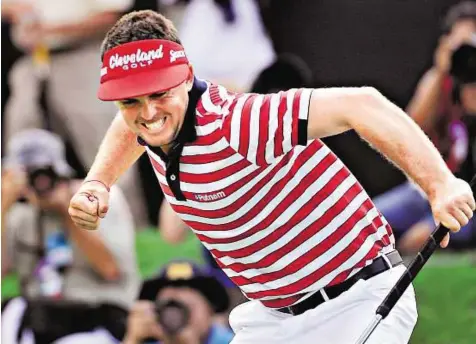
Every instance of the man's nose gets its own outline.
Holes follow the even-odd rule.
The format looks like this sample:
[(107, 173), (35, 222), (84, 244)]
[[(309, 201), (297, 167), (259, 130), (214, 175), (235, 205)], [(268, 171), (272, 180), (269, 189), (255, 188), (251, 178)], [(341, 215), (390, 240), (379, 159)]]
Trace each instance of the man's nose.
[(148, 100), (146, 100), (143, 104), (142, 118), (148, 121), (153, 119), (157, 116), (158, 112), (157, 108), (154, 103)]

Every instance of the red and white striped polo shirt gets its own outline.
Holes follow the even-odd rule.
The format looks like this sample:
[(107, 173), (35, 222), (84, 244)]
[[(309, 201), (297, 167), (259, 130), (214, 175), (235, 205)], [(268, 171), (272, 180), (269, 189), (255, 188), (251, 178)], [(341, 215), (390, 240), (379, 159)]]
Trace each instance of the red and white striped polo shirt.
[[(289, 306), (322, 287), (342, 282), (380, 255), (394, 249), (394, 241), (391, 229), (355, 178), (336, 155), (320, 140), (307, 140), (307, 120), (312, 89), (296, 89), (269, 95), (228, 93), (224, 87), (208, 84), (195, 104), (194, 116), (196, 139), (183, 145), (176, 174), (166, 173), (168, 165), (151, 147), (147, 150), (164, 194), (174, 209), (195, 233), (233, 282), (238, 285), (248, 298), (261, 300), (268, 307), (277, 308)], [(178, 180), (183, 197), (176, 197), (170, 184)]]

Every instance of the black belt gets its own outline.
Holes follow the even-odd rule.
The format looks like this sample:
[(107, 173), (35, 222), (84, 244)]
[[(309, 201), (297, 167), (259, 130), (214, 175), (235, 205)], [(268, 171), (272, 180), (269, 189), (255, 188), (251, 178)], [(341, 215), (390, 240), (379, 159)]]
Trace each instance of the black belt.
[(394, 267), (402, 263), (402, 259), (399, 253), (395, 250), (385, 255), (388, 260), (387, 262), (385, 258), (381, 256), (377, 258), (369, 265), (360, 270), (359, 272), (343, 282), (332, 286), (322, 288), (311, 296), (295, 305), (278, 309), (276, 309), (280, 312), (295, 315), (299, 315), (310, 309), (315, 308), (326, 301), (323, 295), (324, 293), (330, 299), (334, 299), (352, 287), (360, 279), (366, 280), (390, 269), (388, 262)]

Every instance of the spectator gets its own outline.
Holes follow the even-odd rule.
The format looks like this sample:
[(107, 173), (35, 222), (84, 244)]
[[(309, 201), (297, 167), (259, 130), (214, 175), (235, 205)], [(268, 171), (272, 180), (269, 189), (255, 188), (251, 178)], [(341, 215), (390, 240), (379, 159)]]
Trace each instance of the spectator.
[[(2, 343), (16, 343), (17, 338), (32, 332), (36, 343), (49, 343), (70, 333), (91, 331), (97, 327), (107, 328), (111, 333), (119, 337), (123, 334), (124, 327), (120, 323), (121, 319), (125, 321), (128, 309), (134, 301), (139, 285), (134, 242), (134, 228), (131, 214), (124, 196), (118, 187), (111, 188), (110, 213), (101, 223), (99, 232), (89, 232), (77, 229), (68, 214), (68, 202), (83, 181), (71, 178), (71, 169), (65, 161), (63, 143), (58, 136), (40, 129), (29, 129), (14, 135), (9, 142), (2, 172), (2, 273), (8, 273), (10, 263), (19, 277), (21, 296), (9, 302), (2, 313)], [(17, 319), (13, 323), (4, 319)], [(79, 321), (80, 316), (88, 320)], [(17, 202), (22, 197), (24, 202)]]
[[(469, 176), (475, 173), (473, 167), (469, 172), (461, 169), (476, 141), (476, 131), (468, 129), (468, 123), (474, 122), (476, 111), (476, 68), (469, 66), (465, 67), (465, 58), (461, 61), (456, 57), (464, 50), (460, 49), (465, 45), (474, 60), (476, 56), (476, 1), (466, 1), (456, 5), (449, 10), (444, 21), (444, 31), (434, 55), (434, 64), (424, 75), (418, 85), (414, 96), (408, 106), (407, 111), (432, 139), (439, 149), (451, 170)], [(435, 226), (428, 201), (420, 191), (411, 183), (407, 182), (375, 198), (374, 202), (394, 229), (399, 241), (399, 249), (406, 253), (412, 253), (420, 248)], [(466, 247), (475, 243), (476, 237), (475, 221), (471, 219), (469, 224), (462, 228), (460, 232), (454, 233), (451, 243), (453, 247)]]
[(229, 300), (225, 289), (216, 278), (192, 262), (176, 260), (166, 265), (157, 276), (144, 282), (139, 299), (133, 307), (128, 319), (127, 332), (123, 344), (130, 344), (141, 343), (145, 341), (152, 343), (171, 343), (190, 344), (194, 343), (213, 344), (226, 344), (231, 342), (233, 334), (229, 329), (213, 322), (213, 315), (224, 311), (228, 308)]
[(191, 0), (189, 4), (185, 9), (178, 28), (183, 45), (187, 51), (187, 55), (197, 74), (203, 78), (226, 86), (235, 91), (248, 91), (260, 71), (271, 63), (275, 56), (274, 50), (271, 42), (267, 35), (261, 19), (259, 7), (254, 0)]
[[(246, 301), (246, 299), (238, 288), (226, 275), (218, 265), (209, 251), (202, 245), (202, 256), (209, 272), (226, 288), (230, 301), (230, 306), (226, 312), (217, 316), (216, 320), (228, 327), (228, 316), (232, 309), (242, 302)], [(159, 228), (162, 238), (168, 243), (174, 245), (184, 241), (190, 229), (179, 217), (172, 209), (167, 201), (163, 201), (160, 209), (159, 218)]]
[[(96, 97), (97, 71), (100, 66), (98, 53), (102, 39), (109, 28), (132, 4), (133, 0), (50, 0), (46, 1), (26, 0), (4, 0), (1, 7), (6, 10), (4, 15), (12, 24), (12, 38), (14, 45), (25, 53), (13, 66), (9, 76), (10, 96), (5, 107), (5, 125), (4, 132), (6, 143), (15, 133), (28, 128), (41, 128), (51, 130), (61, 135), (73, 148), (79, 161), (74, 166), (79, 172), (90, 167), (94, 159), (97, 146), (117, 111), (113, 105), (100, 102)], [(136, 170), (121, 178), (120, 185), (132, 200), (130, 204), (135, 220), (139, 225), (145, 225), (143, 206), (140, 191), (137, 187)]]

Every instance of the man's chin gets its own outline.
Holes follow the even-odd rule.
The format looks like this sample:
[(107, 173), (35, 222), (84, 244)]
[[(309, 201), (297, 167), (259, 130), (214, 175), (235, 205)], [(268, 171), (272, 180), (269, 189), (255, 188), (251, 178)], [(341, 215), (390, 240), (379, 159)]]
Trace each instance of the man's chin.
[(173, 137), (168, 137), (160, 136), (162, 137), (146, 136), (142, 136), (143, 139), (149, 146), (156, 147), (166, 146), (173, 142)]

